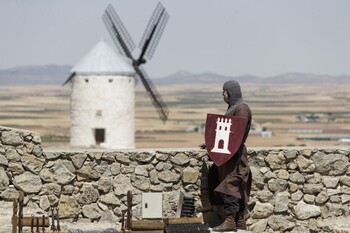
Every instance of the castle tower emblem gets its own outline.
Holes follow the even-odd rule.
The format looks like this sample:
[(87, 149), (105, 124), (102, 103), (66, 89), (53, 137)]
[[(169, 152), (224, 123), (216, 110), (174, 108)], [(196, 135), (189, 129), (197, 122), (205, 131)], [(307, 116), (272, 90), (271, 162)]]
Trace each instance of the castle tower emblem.
[(228, 148), (229, 144), (229, 140), (231, 131), (231, 127), (232, 123), (231, 124), (231, 119), (226, 118), (222, 118), (218, 117), (216, 123), (216, 127), (215, 131), (216, 131), (215, 137), (215, 141), (213, 149), (210, 151), (212, 152), (228, 154), (232, 154), (231, 153)]
[(230, 160), (236, 153), (242, 144), (245, 133), (245, 129), (247, 124), (247, 120), (245, 117), (224, 115), (212, 114), (208, 113), (207, 116), (205, 130), (205, 143), (208, 154), (211, 160), (218, 166), (220, 166)]

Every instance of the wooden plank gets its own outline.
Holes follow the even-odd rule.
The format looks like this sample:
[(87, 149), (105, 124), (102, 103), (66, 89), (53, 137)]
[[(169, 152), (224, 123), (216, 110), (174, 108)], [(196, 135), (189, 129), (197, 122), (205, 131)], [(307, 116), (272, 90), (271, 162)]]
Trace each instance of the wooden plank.
[(44, 217), (44, 221), (43, 222), (43, 217), (26, 217), (26, 216), (22, 218), (22, 226), (32, 226), (32, 218), (33, 220), (33, 226), (36, 227), (38, 223), (39, 225), (39, 227), (49, 227), (50, 225), (49, 217)]
[(132, 232), (134, 232), (134, 230), (164, 230), (164, 222), (161, 220), (143, 220), (139, 221), (132, 221)]
[(138, 230), (136, 231), (132, 230), (131, 233), (164, 233), (164, 230)]
[(19, 193), (18, 204), (18, 220), (17, 224), (18, 228), (18, 233), (22, 233), (23, 231), (22, 227), (23, 227), (22, 219), (23, 217), (23, 209), (24, 203), (23, 205), (24, 197), (24, 193), (22, 192)]
[(18, 223), (17, 225), (18, 221), (17, 218), (18, 204), (16, 199), (14, 200), (13, 201), (13, 208), (12, 223), (12, 233), (16, 233), (17, 231), (17, 227)]
[(126, 229), (129, 230), (132, 228), (132, 192), (129, 190), (127, 193), (127, 214)]
[[(40, 233), (71, 233), (68, 231), (58, 231), (60, 232), (56, 231), (47, 230), (49, 231), (44, 230), (46, 231), (44, 232), (40, 231)], [(35, 229), (34, 233), (36, 231)]]
[(184, 223), (180, 224), (173, 224), (167, 225), (165, 231), (168, 233), (177, 233), (181, 232), (196, 233), (209, 233), (209, 227), (207, 224), (197, 223)]
[(175, 224), (192, 223), (203, 223), (203, 218), (201, 217), (182, 217), (180, 218), (168, 218), (164, 220), (165, 224)]
[(18, 219), (16, 215), (14, 216), (12, 216), (12, 233), (16, 233), (17, 231)]

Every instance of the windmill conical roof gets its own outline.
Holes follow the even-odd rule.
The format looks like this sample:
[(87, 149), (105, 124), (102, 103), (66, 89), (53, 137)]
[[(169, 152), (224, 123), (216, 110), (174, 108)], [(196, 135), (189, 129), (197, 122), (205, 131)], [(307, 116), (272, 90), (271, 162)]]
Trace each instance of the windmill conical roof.
[(80, 60), (73, 68), (71, 72), (76, 74), (91, 75), (134, 75), (135, 72), (130, 59), (120, 54), (115, 52), (115, 51), (112, 47), (108, 45), (104, 39), (101, 39), (87, 54), (87, 55)]

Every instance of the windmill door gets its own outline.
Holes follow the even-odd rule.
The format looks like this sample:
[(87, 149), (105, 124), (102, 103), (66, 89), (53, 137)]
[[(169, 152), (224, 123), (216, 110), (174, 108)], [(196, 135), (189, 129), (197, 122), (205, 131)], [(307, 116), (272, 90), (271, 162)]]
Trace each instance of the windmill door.
[(95, 138), (96, 144), (99, 144), (105, 142), (105, 129), (103, 128), (99, 128), (95, 129)]

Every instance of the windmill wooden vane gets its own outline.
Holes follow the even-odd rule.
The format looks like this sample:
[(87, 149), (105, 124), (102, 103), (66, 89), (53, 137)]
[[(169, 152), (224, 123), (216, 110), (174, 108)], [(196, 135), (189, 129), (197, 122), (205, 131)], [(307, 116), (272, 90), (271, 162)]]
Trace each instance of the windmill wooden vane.
[(126, 56), (132, 60), (132, 64), (135, 70), (136, 75), (142, 82), (151, 99), (154, 106), (158, 112), (160, 118), (164, 123), (168, 118), (168, 109), (166, 105), (163, 101), (159, 93), (143, 68), (142, 64), (146, 63), (146, 59), (151, 59), (153, 55), (168, 20), (169, 16), (162, 4), (158, 3), (148, 24), (139, 45), (141, 52), (138, 58), (134, 58), (131, 52), (135, 49), (135, 45), (132, 39), (112, 5), (109, 5), (105, 11), (102, 18), (114, 42), (120, 53)]

